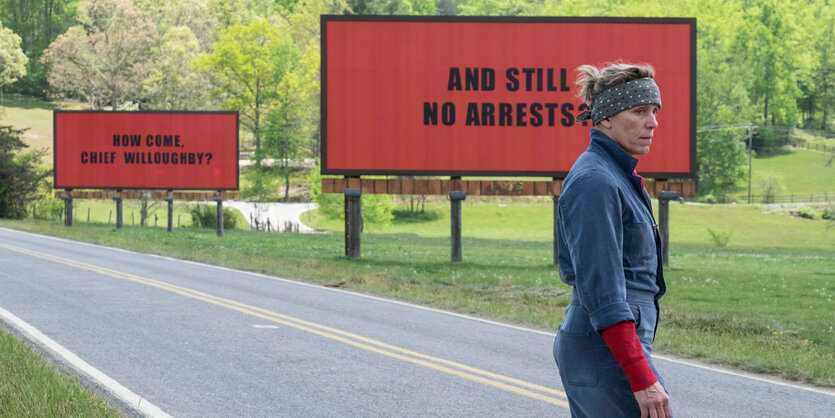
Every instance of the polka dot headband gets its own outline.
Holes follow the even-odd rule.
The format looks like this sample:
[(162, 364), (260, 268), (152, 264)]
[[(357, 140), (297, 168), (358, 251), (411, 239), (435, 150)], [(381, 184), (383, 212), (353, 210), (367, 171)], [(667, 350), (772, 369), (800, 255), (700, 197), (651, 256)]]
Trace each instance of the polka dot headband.
[(582, 121), (588, 119), (592, 119), (592, 125), (596, 125), (604, 119), (612, 116), (622, 111), (638, 106), (648, 104), (656, 104), (661, 108), (660, 90), (652, 78), (640, 78), (611, 87), (603, 91), (594, 101), (591, 111), (587, 110), (582, 113), (577, 117), (577, 121)]

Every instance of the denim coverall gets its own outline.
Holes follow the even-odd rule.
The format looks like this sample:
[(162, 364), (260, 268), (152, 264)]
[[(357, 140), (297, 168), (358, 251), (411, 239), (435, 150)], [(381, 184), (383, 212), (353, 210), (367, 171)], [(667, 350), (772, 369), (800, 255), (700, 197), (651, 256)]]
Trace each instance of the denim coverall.
[(633, 174), (638, 160), (627, 153), (609, 137), (596, 129), (592, 129), (590, 146), (576, 161), (565, 180), (559, 200), (558, 244), (560, 279), (574, 288), (572, 298), (554, 344), (554, 354), (573, 417), (637, 417), (641, 414), (628, 380), (599, 332), (620, 322), (633, 320), (645, 355), (658, 380), (663, 384), (650, 356), (657, 324), (658, 300), (665, 292), (661, 260), (661, 244), (651, 207), (650, 197), (642, 186), (640, 178)]

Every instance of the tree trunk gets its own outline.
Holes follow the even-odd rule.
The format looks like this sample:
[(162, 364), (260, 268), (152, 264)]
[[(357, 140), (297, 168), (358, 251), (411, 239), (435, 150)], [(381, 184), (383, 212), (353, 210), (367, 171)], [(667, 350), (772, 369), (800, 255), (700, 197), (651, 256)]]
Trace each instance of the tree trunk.
[(140, 224), (143, 228), (145, 225), (146, 220), (148, 213), (148, 201), (144, 198), (142, 201), (141, 199), (140, 220)]
[[(254, 120), (254, 126), (255, 148), (256, 148), (255, 155), (256, 156), (255, 167), (257, 171), (260, 171), (261, 165), (261, 159), (262, 157), (260, 151), (261, 146), (260, 129), (260, 99), (261, 101), (260, 92), (260, 82), (256, 80), (255, 95)], [(260, 179), (258, 182), (260, 186)]]
[(290, 183), (289, 179), (290, 175), (290, 171), (289, 170), (285, 170), (285, 194), (284, 201), (287, 202), (289, 201), (289, 193)]
[(768, 120), (768, 105), (769, 97), (767, 92), (764, 99), (764, 113), (763, 117), (765, 122), (769, 121)]

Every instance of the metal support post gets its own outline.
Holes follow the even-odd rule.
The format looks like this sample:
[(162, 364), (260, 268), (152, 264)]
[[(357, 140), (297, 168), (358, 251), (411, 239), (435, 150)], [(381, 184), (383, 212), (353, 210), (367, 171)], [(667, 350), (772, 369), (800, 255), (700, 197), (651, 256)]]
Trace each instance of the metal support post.
[(66, 215), (65, 220), (65, 225), (70, 228), (73, 224), (73, 215), (72, 211), (73, 207), (72, 203), (73, 199), (72, 199), (71, 195), (67, 194), (65, 195), (61, 195), (61, 199), (65, 201), (65, 211)]
[(669, 201), (678, 198), (678, 193), (674, 191), (662, 191), (659, 197), (659, 232), (661, 237), (662, 253), (662, 261), (664, 268), (669, 266)]
[(558, 236), (559, 214), (559, 196), (552, 196), (553, 204), (553, 260), (554, 266), (558, 266), (559, 262)]
[(462, 243), (461, 210), (461, 202), (466, 199), (466, 192), (462, 191), (453, 191), (448, 194), (451, 202), (451, 262), (458, 262), (462, 261)]
[(221, 197), (215, 197), (214, 199), (217, 203), (217, 236), (222, 238), (223, 234), (223, 206)]
[(122, 200), (121, 196), (113, 196), (112, 198), (116, 203), (116, 229), (122, 229), (123, 223), (123, 211)]
[(168, 219), (167, 230), (168, 232), (172, 232), (173, 226), (173, 197), (168, 196), (164, 198), (168, 205), (168, 214), (167, 221)]
[(346, 188), (344, 192), (345, 198), (345, 252), (347, 257), (354, 258), (359, 258), (361, 255), (361, 242), (360, 237), (362, 230), (361, 198), (362, 190), (360, 189)]

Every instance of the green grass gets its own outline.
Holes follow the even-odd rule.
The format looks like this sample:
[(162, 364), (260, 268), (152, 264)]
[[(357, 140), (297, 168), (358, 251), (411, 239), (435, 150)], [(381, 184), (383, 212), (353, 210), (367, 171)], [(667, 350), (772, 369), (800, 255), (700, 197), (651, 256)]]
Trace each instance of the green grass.
[[(561, 283), (552, 264), (552, 206), (549, 200), (512, 203), (469, 200), (463, 209), (463, 263), (450, 263), (448, 203), (430, 203), (426, 208), (437, 214), (424, 221), (396, 220), (391, 226), (378, 230), (368, 224), (362, 239), (362, 259), (346, 259), (340, 221), (321, 221), (336, 232), (316, 235), (278, 234), (231, 231), (220, 239), (210, 230), (183, 229), (169, 235), (152, 228), (127, 227), (121, 231), (95, 224), (67, 228), (52, 222), (0, 221), (0, 225), (75, 239), (321, 283), (346, 281), (343, 287), (552, 331), (561, 323), (570, 289)], [(665, 352), (772, 374), (835, 388), (835, 305), (831, 299), (835, 288), (835, 228), (827, 228), (828, 221), (802, 219), (752, 206), (671, 204), (671, 268), (666, 270), (669, 292), (662, 301), (662, 318), (656, 348)], [(727, 247), (714, 247), (708, 229), (731, 233)]]
[(53, 123), (53, 110), (59, 110), (80, 109), (78, 104), (67, 102), (53, 102), (16, 94), (3, 94), (3, 106), (0, 109), (0, 124), (10, 125), (17, 129), (27, 129), (23, 136), (23, 140), (31, 147), (37, 149), (44, 148), (49, 149), (45, 162), (52, 163)]
[[(832, 154), (802, 149), (783, 148), (773, 152), (757, 155), (752, 161), (752, 194), (757, 195), (762, 194), (757, 185), (763, 177), (778, 177), (782, 186), (781, 195), (835, 193), (835, 161)], [(738, 186), (729, 196), (739, 202), (747, 202), (747, 166), (745, 181)], [(829, 198), (835, 201), (834, 197)]]
[[(689, 244), (711, 246), (712, 242), (708, 227), (716, 232), (730, 233), (728, 248), (807, 248), (812, 249), (835, 248), (835, 230), (826, 228), (826, 221), (795, 218), (787, 212), (768, 212), (759, 206), (739, 205), (705, 205), (670, 203), (671, 241), (675, 244)], [(553, 239), (553, 205), (550, 198), (530, 198), (527, 202), (499, 201), (493, 198), (469, 199), (462, 203), (462, 229), (465, 237), (535, 241), (551, 243)], [(427, 237), (449, 237), (450, 231), (449, 203), (432, 202), (426, 204), (426, 210), (437, 215), (433, 221), (415, 224), (406, 219), (396, 220), (389, 226), (383, 228), (373, 225), (366, 225), (366, 232), (394, 234), (418, 233)], [(303, 222), (310, 219), (308, 226), (336, 233), (345, 230), (341, 220), (324, 219), (315, 211), (302, 217)], [(399, 203), (398, 208), (405, 210), (407, 203)], [(653, 204), (657, 214), (657, 199)]]
[(48, 363), (29, 346), (18, 341), (4, 330), (0, 329), (0, 417), (118, 417), (122, 415), (90, 391), (82, 387), (78, 380), (61, 373), (58, 369)]
[(656, 345), (659, 349), (731, 365), (758, 372), (777, 374), (790, 378), (832, 386), (835, 381), (835, 303), (832, 296), (835, 291), (835, 264), (831, 251), (764, 249), (714, 249), (689, 245), (677, 245), (670, 256), (677, 267), (666, 271), (669, 294), (663, 300), (663, 316), (660, 334)]

